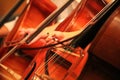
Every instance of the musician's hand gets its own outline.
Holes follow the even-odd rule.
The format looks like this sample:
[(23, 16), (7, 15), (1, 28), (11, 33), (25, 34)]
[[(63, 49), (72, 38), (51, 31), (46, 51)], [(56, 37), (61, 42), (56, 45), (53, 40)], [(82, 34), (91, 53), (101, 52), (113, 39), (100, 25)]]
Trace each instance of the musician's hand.
[[(58, 25), (54, 25), (50, 27), (48, 27), (42, 32), (31, 41), (28, 45), (31, 45), (38, 44), (39, 41), (41, 44), (40, 46), (49, 45), (47, 44), (57, 43), (55, 42), (60, 41), (64, 38), (64, 36), (62, 32), (58, 31), (50, 31), (54, 28), (51, 28), (57, 26)], [(32, 28), (28, 28), (30, 29), (21, 29), (20, 32), (21, 35), (25, 35), (26, 34), (31, 35), (35, 30)], [(57, 41), (56, 41), (56, 40), (57, 40)]]
[(64, 34), (63, 36), (62, 32), (56, 31), (51, 32), (53, 33), (43, 33), (39, 35), (29, 43), (29, 45), (33, 44), (37, 44), (35, 43), (39, 42), (43, 45), (40, 46), (43, 46), (56, 43), (59, 41), (60, 41), (64, 38)]

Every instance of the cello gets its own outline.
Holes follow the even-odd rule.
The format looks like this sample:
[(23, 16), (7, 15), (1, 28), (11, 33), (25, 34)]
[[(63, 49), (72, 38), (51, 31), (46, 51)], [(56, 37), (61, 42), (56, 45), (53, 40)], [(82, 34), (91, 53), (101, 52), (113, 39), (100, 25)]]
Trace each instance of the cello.
[[(50, 8), (48, 7), (48, 4), (49, 6), (54, 7), (54, 5), (52, 5), (49, 3), (50, 1), (44, 0), (44, 1), (41, 1), (42, 3), (47, 3), (45, 5), (40, 5), (41, 4), (40, 1), (36, 0), (36, 1), (33, 1), (31, 2), (31, 5), (34, 5), (35, 7), (34, 7), (33, 6), (31, 7), (31, 6), (28, 6), (27, 10), (25, 11), (25, 13), (22, 15), (22, 17), (20, 17), (19, 21), (17, 22), (17, 24), (16, 24), (18, 26), (19, 25), (20, 26), (20, 29), (27, 29), (27, 28), (31, 28), (31, 24), (33, 27), (37, 27), (35, 25), (37, 25), (41, 20), (38, 22), (39, 19), (35, 17), (33, 17), (33, 15), (39, 14), (39, 15), (37, 15), (37, 17), (39, 16), (40, 18), (43, 19), (45, 14), (40, 14), (38, 13), (39, 11), (36, 11), (36, 6), (38, 6), (38, 8), (37, 9), (42, 10), (43, 11), (43, 13), (45, 12), (45, 10), (44, 9), (48, 9), (46, 11), (51, 11)], [(31, 54), (28, 54), (29, 56), (26, 56), (26, 54), (24, 55), (24, 54), (20, 54), (20, 53), (18, 53), (16, 54), (16, 51), (15, 51), (16, 49), (19, 50), (17, 49), (19, 45), (19, 44), (18, 45), (16, 44), (17, 46), (14, 47), (8, 53), (6, 53), (6, 55), (3, 56), (2, 58), (0, 59), (0, 63), (4, 64), (3, 66), (6, 65), (5, 63), (9, 62), (8, 61), (11, 57), (10, 55), (11, 55), (11, 53), (13, 53), (15, 51), (15, 55), (17, 55), (17, 57), (19, 57), (19, 54), (20, 56), (25, 57), (25, 60), (24, 59), (22, 60), (23, 63), (25, 61), (24, 65), (25, 64), (25, 66), (23, 66), (23, 68), (19, 68), (19, 69), (25, 69), (28, 64), (29, 60), (28, 58), (30, 58), (31, 59), (31, 57), (33, 57), (33, 55), (31, 56)], [(7, 45), (7, 47), (11, 48), (11, 45), (13, 46), (15, 42), (16, 43), (17, 41), (20, 41), (21, 36), (19, 35), (19, 30), (14, 29), (15, 31), (17, 31), (18, 34), (14, 35), (12, 37), (8, 35), (8, 38), (6, 39), (6, 41), (5, 41), (5, 46)], [(57, 15), (54, 16), (55, 19), (56, 16), (59, 15), (59, 14), (62, 11), (62, 9), (64, 9), (64, 7), (67, 7), (73, 0), (68, 1), (68, 3), (65, 4), (65, 6), (62, 7), (60, 10), (58, 10), (59, 13), (57, 13)], [(33, 24), (33, 23), (30, 23), (31, 18), (33, 18), (33, 19), (38, 21)], [(18, 75), (16, 73), (13, 74), (14, 76), (15, 77), (19, 79), (22, 77)], [(24, 44), (21, 47), (26, 47), (27, 46), (27, 47), (31, 47), (31, 46), (33, 47), (33, 46), (35, 46), (35, 45), (30, 45), (28, 46), (28, 45)], [(28, 13), (33, 11), (36, 12), (36, 14), (32, 13), (31, 14), (28, 14)], [(21, 75), (23, 70), (20, 70), (18, 72)], [(43, 7), (43, 9), (39, 9), (39, 6), (38, 5), (42, 6)], [(9, 41), (11, 37), (12, 38), (12, 41)], [(27, 51), (27, 53), (29, 53), (29, 52), (32, 53), (31, 51)], [(13, 70), (10, 70), (10, 73), (13, 72)], [(46, 13), (46, 15), (48, 15), (48, 13), (50, 13), (50, 12)], [(12, 57), (16, 57), (13, 54)], [(34, 53), (37, 52), (34, 50)], [(15, 32), (11, 33), (11, 35)], [(24, 37), (24, 35), (22, 35), (22, 37)], [(44, 26), (42, 27), (44, 29)], [(26, 23), (26, 21), (28, 22)], [(27, 61), (25, 61), (27, 59)], [(17, 66), (19, 66), (18, 64)], [(18, 40), (15, 40), (18, 39)], [(34, 2), (32, 3), (32, 2)], [(21, 19), (21, 18), (23, 18)], [(19, 22), (20, 21), (20, 23)], [(21, 27), (21, 26), (23, 26)], [(22, 43), (20, 42), (20, 43)], [(6, 59), (6, 58), (8, 58)], [(38, 4), (38, 5), (37, 4)], [(47, 6), (47, 7), (46, 6)], [(32, 10), (33, 9), (33, 10)], [(52, 9), (53, 10), (53, 9)], [(31, 10), (32, 10), (32, 11)], [(56, 11), (55, 11), (56, 12)], [(54, 13), (55, 14), (55, 13)], [(32, 17), (31, 16), (32, 16)], [(43, 18), (42, 17), (43, 17)], [(52, 17), (53, 18), (53, 17)], [(49, 21), (49, 20), (48, 20)], [(15, 27), (16, 28), (16, 27)], [(25, 38), (26, 39), (26, 38)], [(38, 44), (37, 44), (38, 45)], [(6, 48), (6, 47), (5, 47)], [(6, 50), (7, 51), (7, 50)], [(18, 51), (17, 51), (18, 52)], [(9, 56), (10, 56), (10, 57)], [(19, 59), (19, 58), (18, 58)], [(7, 61), (7, 62), (6, 61)]]
[[(36, 26), (40, 23), (50, 14), (56, 9), (56, 6), (49, 0), (31, 0), (28, 5), (25, 9), (23, 13), (20, 15), (18, 20), (13, 29), (7, 36), (4, 41), (3, 44), (0, 49), (0, 55), (1, 53), (0, 57), (2, 58), (2, 56), (6, 54), (14, 45), (15, 45), (17, 44), (13, 44), (19, 42), (19, 40), (25, 36), (23, 35), (24, 36), (19, 35), (19, 30), (23, 29), (27, 29), (33, 27), (31, 28), (36, 28)], [(31, 56), (28, 60), (28, 58), (24, 58), (22, 55), (22, 57), (18, 56), (21, 55), (17, 53), (17, 56), (16, 53), (20, 51), (16, 51), (15, 53), (14, 51), (14, 54), (11, 55), (6, 59), (0, 63), (0, 67), (1, 67), (0, 69), (4, 69), (0, 71), (2, 77), (0, 78), (5, 77), (6, 80), (13, 78), (12, 80), (16, 80), (21, 78), (21, 76), (25, 69), (28, 65), (31, 59)], [(7, 76), (3, 76), (9, 74), (10, 76), (11, 77)], [(49, 5), (49, 9), (48, 7)]]
[[(50, 47), (46, 49), (46, 48), (43, 49), (39, 51), (23, 75), (26, 75), (22, 78), (24, 79), (33, 80), (76, 80), (81, 72), (87, 60), (88, 54), (85, 54), (84, 50), (79, 47), (74, 49), (75, 48), (68, 45), (63, 44), (65, 43), (59, 43), (59, 40), (58, 43), (62, 45), (62, 49), (60, 46), (60, 48), (56, 46)], [(88, 26), (85, 24), (93, 24), (92, 20), (93, 21), (96, 21), (97, 18), (101, 16), (102, 12), (103, 12), (111, 5), (112, 1), (106, 6), (101, 0), (99, 3), (99, 0), (87, 0), (82, 1), (72, 14), (65, 20), (56, 28), (56, 31), (69, 32), (75, 31), (79, 29), (84, 29)], [(34, 65), (35, 65), (33, 71), (30, 67)], [(94, 7), (93, 4), (97, 6), (98, 7)], [(97, 13), (101, 12), (100, 13), (100, 14)], [(105, 6), (105, 10), (104, 8)], [(84, 14), (85, 13), (87, 14)], [(73, 59), (75, 60), (72, 60)]]

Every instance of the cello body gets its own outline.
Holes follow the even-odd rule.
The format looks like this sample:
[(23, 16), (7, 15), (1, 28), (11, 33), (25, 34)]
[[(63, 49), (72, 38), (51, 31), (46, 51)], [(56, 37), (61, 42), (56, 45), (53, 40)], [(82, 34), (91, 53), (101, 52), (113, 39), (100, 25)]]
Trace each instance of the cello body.
[[(34, 80), (46, 80), (44, 79), (51, 80), (76, 80), (80, 74), (86, 63), (88, 58), (88, 54), (84, 50), (79, 47), (76, 48), (71, 51), (70, 52), (68, 48), (68, 51), (63, 49), (65, 47), (63, 46), (62, 48), (58, 49), (53, 47), (47, 48), (45, 48), (39, 51), (28, 67), (23, 75), (23, 79)], [(69, 32), (76, 31), (80, 29), (85, 29), (86, 26), (85, 25), (97, 14), (104, 8), (105, 4), (98, 0), (87, 0), (84, 6), (80, 6), (82, 3), (79, 4), (80, 8), (76, 7), (76, 8), (61, 24), (60, 23), (56, 29), (56, 31)], [(97, 6), (98, 7), (94, 7), (93, 4)], [(34, 70), (33, 68), (34, 66)], [(74, 24), (71, 24), (72, 23)]]
[[(49, 15), (56, 9), (56, 6), (49, 0), (31, 0), (27, 7), (26, 7), (24, 11), (20, 16), (11, 32), (8, 34), (4, 41), (2, 47), (1, 45), (0, 53), (0, 57), (1, 57), (7, 53), (14, 45), (15, 44), (19, 42), (23, 37), (24, 39), (24, 35), (20, 35), (19, 32), (19, 30), (24, 29), (35, 28)], [(18, 50), (16, 51), (6, 59), (0, 63), (2, 67), (0, 68), (3, 69), (5, 69), (6, 72), (1, 72), (3, 75), (6, 75), (6, 73), (12, 76), (13, 77), (5, 76), (1, 76), (4, 77), (8, 80), (7, 77), (10, 78), (14, 77), (13, 78), (12, 80), (16, 80), (20, 79), (22, 74), (29, 64), (31, 60), (35, 55), (36, 54), (31, 54), (34, 52), (32, 51), (27, 51), (27, 54), (26, 51), (23, 51), (25, 55), (18, 54), (22, 52), (18, 52), (20, 51)], [(29, 46), (25, 44), (25, 45), (20, 46), (22, 47), (31, 47), (32, 45)], [(27, 56), (26, 55), (30, 55), (30, 57)], [(35, 53), (38, 51), (34, 51)], [(27, 57), (25, 59), (25, 56)], [(3, 70), (0, 70), (1, 71)]]

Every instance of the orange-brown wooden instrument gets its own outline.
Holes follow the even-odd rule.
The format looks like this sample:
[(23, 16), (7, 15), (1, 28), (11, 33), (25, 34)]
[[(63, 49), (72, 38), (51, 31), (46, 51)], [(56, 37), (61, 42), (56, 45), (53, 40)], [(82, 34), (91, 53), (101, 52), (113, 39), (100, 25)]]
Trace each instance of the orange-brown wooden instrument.
[[(34, 80), (76, 80), (80, 74), (83, 68), (84, 67), (88, 57), (88, 54), (82, 49), (80, 47), (74, 48), (73, 47), (68, 45), (64, 45), (64, 43), (63, 42), (62, 47), (57, 47), (55, 46), (47, 48), (41, 49), (37, 54), (31, 63), (26, 70), (24, 74), (23, 79)], [(71, 15), (62, 22), (56, 29), (56, 31), (69, 32), (76, 31), (80, 29), (82, 30), (86, 28), (87, 27), (86, 24), (90, 22), (92, 19), (93, 18), (107, 5), (105, 4), (103, 4), (102, 1), (98, 0), (85, 0), (81, 2), (77, 7), (71, 14)]]
[[(42, 21), (56, 9), (56, 6), (49, 0), (31, 0), (27, 7), (22, 14), (23, 15), (20, 15), (18, 20), (13, 29), (8, 35), (4, 41), (4, 43), (2, 47), (1, 45), (0, 54), (0, 58), (8, 52), (13, 46), (18, 45), (15, 43), (19, 43), (19, 41), (23, 38), (24, 38), (25, 35), (20, 35), (19, 31), (22, 29), (36, 28)], [(18, 50), (13, 53), (15, 54), (12, 54), (3, 61), (0, 63), (2, 67), (3, 68), (0, 68), (0, 69), (4, 69), (7, 71), (5, 72), (12, 74), (13, 77), (17, 79), (16, 80), (21, 78), (21, 76), (29, 64), (30, 61), (32, 57), (27, 57), (26, 55), (26, 58), (20, 54), (19, 50)], [(25, 54), (29, 53), (28, 54), (32, 55), (33, 51), (29, 51)], [(2, 72), (1, 72), (0, 73), (4, 75), (6, 74)], [(3, 76), (7, 79), (8, 76)], [(27, 46), (27, 47), (31, 47), (32, 45), (31, 46)], [(35, 53), (37, 52), (35, 51), (34, 51)], [(0, 70), (0, 72), (1, 71), (3, 70)], [(15, 80), (14, 78), (13, 80)]]
[[(41, 44), (39, 40), (37, 43), (31, 45), (23, 44), (20, 48), (16, 50), (14, 54), (10, 55), (8, 58), (3, 61), (1, 66), (6, 66), (10, 68), (9, 70), (12, 69), (10, 72), (14, 71), (16, 73), (12, 73), (13, 75), (12, 74), (13, 77), (17, 76), (17, 78), (25, 80), (50, 80), (54, 79), (55, 80), (76, 80), (80, 74), (87, 60), (88, 56), (84, 50), (79, 47), (75, 48), (69, 45), (67, 45), (63, 43), (61, 47), (54, 46), (38, 50), (22, 50), (22, 48), (33, 48), (43, 44)], [(36, 28), (56, 7), (48, 0), (32, 0), (30, 5), (27, 8), (23, 14), (18, 21), (13, 30), (7, 37), (2, 48), (0, 54), (5, 53), (9, 50), (10, 50), (13, 45), (17, 45), (13, 43), (19, 42), (22, 38), (23, 39), (25, 35), (20, 35), (19, 30), (24, 29)], [(89, 23), (92, 24), (90, 21), (96, 17), (96, 15), (107, 5), (103, 3), (102, 0), (84, 0), (80, 2), (80, 3), (76, 8), (71, 14), (71, 15), (62, 22), (56, 29), (56, 31), (69, 32), (77, 31), (78, 30), (84, 30), (87, 26), (85, 25)]]

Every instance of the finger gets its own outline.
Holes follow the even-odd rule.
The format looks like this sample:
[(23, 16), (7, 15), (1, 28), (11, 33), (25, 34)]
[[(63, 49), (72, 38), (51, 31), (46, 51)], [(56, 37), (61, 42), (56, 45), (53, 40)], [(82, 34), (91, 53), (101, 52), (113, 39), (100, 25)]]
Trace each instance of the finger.
[(53, 37), (58, 39), (60, 41), (64, 38), (64, 34), (62, 32), (56, 31), (55, 30), (55, 35), (54, 33)]
[(53, 40), (51, 40), (45, 43), (48, 45), (48, 44), (52, 44), (57, 43)]
[(52, 36), (48, 36), (45, 40), (47, 41), (45, 42), (48, 42), (54, 39), (53, 38)]

